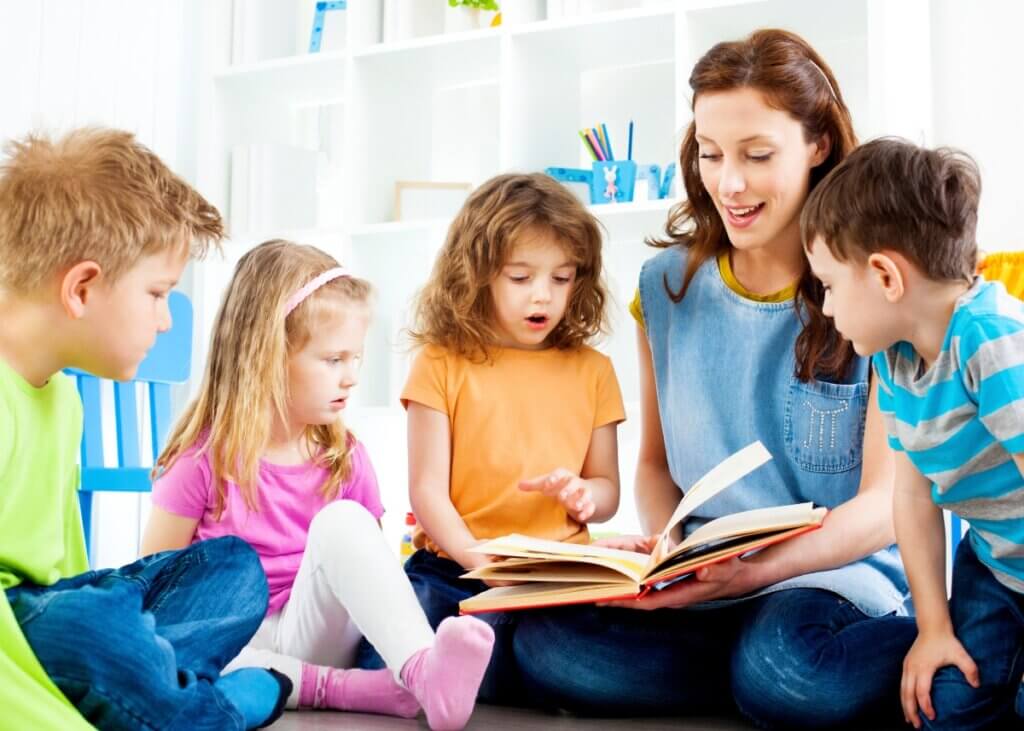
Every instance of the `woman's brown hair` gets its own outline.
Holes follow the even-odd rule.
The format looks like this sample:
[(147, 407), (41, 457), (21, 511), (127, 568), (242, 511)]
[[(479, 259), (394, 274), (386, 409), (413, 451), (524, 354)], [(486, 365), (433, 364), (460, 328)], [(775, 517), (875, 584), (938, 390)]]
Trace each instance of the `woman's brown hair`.
[(528, 234), (540, 231), (553, 236), (576, 264), (576, 276), (564, 317), (547, 337), (549, 346), (561, 349), (577, 348), (606, 329), (605, 304), (608, 298), (602, 272), (600, 225), (570, 191), (546, 174), (502, 174), (484, 182), (471, 194), (449, 227), (447, 237), (428, 281), (417, 297), (414, 324), (408, 333), (416, 346), (435, 345), (472, 359), (488, 359), (490, 350), (497, 342), (490, 285), (500, 273), (514, 247)]
[[(748, 87), (762, 93), (768, 106), (787, 112), (802, 125), (806, 142), (827, 139), (831, 145), (827, 158), (810, 172), (809, 191), (853, 150), (857, 143), (849, 113), (831, 69), (805, 40), (785, 30), (763, 29), (742, 40), (715, 44), (696, 64), (689, 79), (694, 105), (699, 95)], [(681, 146), (679, 162), (687, 198), (670, 212), (664, 239), (647, 241), (650, 245), (663, 248), (678, 245), (687, 249), (688, 255), (682, 286), (676, 293), (665, 279), (665, 288), (674, 302), (681, 302), (697, 269), (709, 259), (729, 251), (730, 243), (723, 222), (701, 180), (695, 122), (690, 123)], [(797, 339), (795, 349), (797, 378), (805, 382), (817, 377), (840, 379), (845, 376), (855, 356), (852, 346), (840, 336), (831, 320), (822, 314), (823, 289), (807, 267), (797, 284), (796, 311), (804, 326)]]

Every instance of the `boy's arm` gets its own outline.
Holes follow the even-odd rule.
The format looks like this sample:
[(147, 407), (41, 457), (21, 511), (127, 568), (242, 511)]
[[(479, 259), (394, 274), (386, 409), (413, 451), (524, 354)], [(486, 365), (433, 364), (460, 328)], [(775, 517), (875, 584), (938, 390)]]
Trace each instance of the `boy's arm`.
[(911, 589), (920, 633), (953, 632), (946, 597), (945, 564), (946, 533), (941, 509), (931, 500), (930, 481), (919, 472), (904, 452), (896, 452), (896, 481), (893, 512), (896, 535)]
[(140, 554), (144, 556), (163, 551), (181, 549), (190, 545), (199, 521), (198, 519), (173, 514), (154, 504), (151, 510), (150, 515), (141, 543)]
[(1019, 454), (1014, 454), (1013, 458), (1023, 479), (1024, 477), (1024, 453)]
[(451, 440), (448, 415), (410, 399), (407, 404), (410, 502), (417, 519), (427, 534), (446, 553), (465, 568), (471, 569), (489, 562), (483, 554), (467, 553), (467, 549), (478, 543), (455, 508), (450, 497)]
[(930, 494), (930, 481), (917, 470), (904, 451), (896, 453), (896, 486), (894, 498), (894, 521), (898, 544), (911, 588), (919, 633), (904, 661), (900, 692), (905, 719), (916, 728), (922, 727), (918, 710), (934, 721), (935, 714), (930, 695), (934, 674), (941, 666), (954, 665), (960, 669), (970, 684), (977, 688), (979, 681), (977, 666), (955, 636), (946, 598), (945, 566), (946, 534), (942, 511), (933, 501)]

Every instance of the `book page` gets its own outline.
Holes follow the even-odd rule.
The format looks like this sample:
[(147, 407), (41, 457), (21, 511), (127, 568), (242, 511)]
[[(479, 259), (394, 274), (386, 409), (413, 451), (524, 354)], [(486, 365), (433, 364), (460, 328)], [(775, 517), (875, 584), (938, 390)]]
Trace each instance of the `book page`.
[(738, 536), (785, 529), (819, 522), (826, 512), (826, 508), (814, 508), (812, 501), (797, 504), (769, 507), (745, 511), (729, 515), (710, 521), (696, 530), (677, 546), (669, 555), (700, 543), (725, 537)]
[(651, 554), (648, 566), (652, 568), (660, 564), (667, 554), (666, 543), (669, 532), (686, 516), (698, 507), (741, 478), (771, 459), (771, 455), (760, 441), (756, 441), (727, 458), (714, 467), (687, 490), (659, 537)]
[(644, 574), (648, 558), (647, 554), (588, 544), (576, 544), (528, 537), (516, 534), (497, 538), (469, 549), (472, 553), (527, 559), (570, 560), (601, 565), (620, 573), (634, 581), (639, 582)]
[(464, 614), (492, 611), (498, 611), (595, 602), (616, 599), (634, 598), (640, 593), (640, 585), (624, 580), (620, 583), (605, 584), (577, 583), (530, 583), (507, 587), (492, 588), (460, 602), (460, 612)]
[[(577, 583), (600, 583), (604, 584), (621, 582), (626, 579), (622, 571), (599, 564), (583, 563), (576, 561), (561, 561), (550, 559), (507, 559), (509, 560), (489, 564), (462, 575), (462, 578), (485, 580), (518, 581), (568, 582)], [(637, 583), (642, 579), (642, 572), (638, 570), (635, 577), (628, 577)]]
[[(728, 539), (721, 539), (721, 544), (711, 541), (697, 547), (690, 547), (695, 554), (692, 558), (686, 558), (685, 552), (669, 556), (666, 560), (648, 575), (645, 583), (649, 586), (653, 586), (665, 580), (688, 574), (697, 568), (728, 558), (743, 555), (751, 551), (781, 542), (818, 528), (819, 522), (793, 528)], [(712, 549), (705, 552), (704, 548)]]

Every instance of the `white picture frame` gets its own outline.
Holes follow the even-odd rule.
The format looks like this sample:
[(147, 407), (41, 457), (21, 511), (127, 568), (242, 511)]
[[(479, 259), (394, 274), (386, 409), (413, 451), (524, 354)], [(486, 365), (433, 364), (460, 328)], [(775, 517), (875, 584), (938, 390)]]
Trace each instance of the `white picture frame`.
[(473, 184), (468, 182), (404, 181), (396, 181), (395, 188), (394, 216), (396, 221), (407, 221), (440, 218), (450, 218), (457, 212), (473, 188)]

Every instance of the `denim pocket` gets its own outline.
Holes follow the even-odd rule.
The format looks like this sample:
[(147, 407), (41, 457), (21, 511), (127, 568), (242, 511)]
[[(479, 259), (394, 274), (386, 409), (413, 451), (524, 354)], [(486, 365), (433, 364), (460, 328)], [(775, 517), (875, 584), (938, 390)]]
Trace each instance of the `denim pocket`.
[(794, 378), (791, 384), (786, 405), (784, 436), (788, 456), (801, 468), (810, 472), (835, 473), (848, 471), (859, 465), (862, 459), (865, 416), (869, 391), (867, 382), (851, 384), (838, 384), (816, 381), (804, 383)]

